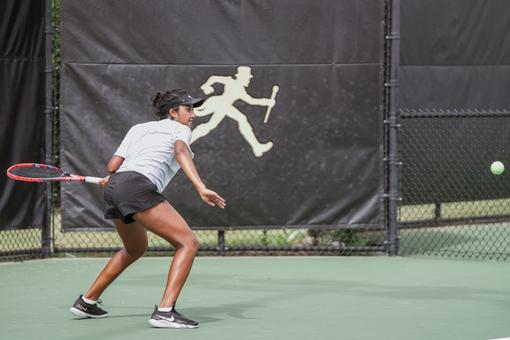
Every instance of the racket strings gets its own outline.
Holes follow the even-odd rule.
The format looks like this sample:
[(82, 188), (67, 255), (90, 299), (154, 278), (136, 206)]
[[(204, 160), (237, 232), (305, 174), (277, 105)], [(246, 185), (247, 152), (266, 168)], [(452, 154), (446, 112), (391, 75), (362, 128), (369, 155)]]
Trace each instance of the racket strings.
[(19, 167), (11, 170), (10, 173), (16, 176), (24, 177), (29, 178), (54, 178), (68, 176), (65, 172), (59, 169), (55, 168), (33, 167)]

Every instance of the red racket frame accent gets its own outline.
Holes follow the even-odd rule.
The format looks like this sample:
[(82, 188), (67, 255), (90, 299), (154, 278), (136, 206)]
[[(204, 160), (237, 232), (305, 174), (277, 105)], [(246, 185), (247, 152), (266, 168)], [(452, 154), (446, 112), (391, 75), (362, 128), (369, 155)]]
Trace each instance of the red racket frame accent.
[(85, 176), (75, 175), (68, 174), (68, 176), (55, 177), (49, 178), (32, 178), (20, 176), (15, 175), (10, 173), (13, 169), (18, 168), (39, 168), (56, 169), (64, 172), (63, 170), (57, 167), (49, 165), (37, 163), (18, 163), (20, 164), (15, 164), (9, 167), (6, 172), (7, 176), (12, 179), (15, 180), (27, 182), (49, 182), (70, 181), (74, 181), (85, 182)]

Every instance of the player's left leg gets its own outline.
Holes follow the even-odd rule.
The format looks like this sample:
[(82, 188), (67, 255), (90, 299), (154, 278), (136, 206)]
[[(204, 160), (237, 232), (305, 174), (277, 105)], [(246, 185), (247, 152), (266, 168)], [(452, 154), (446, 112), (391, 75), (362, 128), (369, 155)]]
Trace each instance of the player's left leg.
[(181, 216), (167, 201), (164, 201), (151, 208), (135, 214), (134, 218), (139, 221), (150, 231), (156, 234), (166, 240), (174, 246), (176, 250), (168, 273), (168, 277), (164, 293), (159, 308), (156, 308), (149, 321), (151, 325), (156, 327), (177, 328), (196, 328), (199, 322), (186, 318), (175, 310), (176, 301), (191, 269), (196, 254), (198, 249), (198, 240), (186, 222)]

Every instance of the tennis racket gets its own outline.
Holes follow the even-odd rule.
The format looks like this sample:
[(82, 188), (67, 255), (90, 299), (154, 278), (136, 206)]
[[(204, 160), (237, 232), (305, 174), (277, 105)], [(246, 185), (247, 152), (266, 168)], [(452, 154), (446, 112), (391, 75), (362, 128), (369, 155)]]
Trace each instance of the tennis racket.
[(21, 163), (13, 165), (7, 169), (7, 175), (10, 179), (27, 182), (47, 182), (70, 181), (75, 181), (99, 184), (100, 178), (96, 177), (84, 176), (70, 174), (57, 167), (45, 164), (31, 163)]

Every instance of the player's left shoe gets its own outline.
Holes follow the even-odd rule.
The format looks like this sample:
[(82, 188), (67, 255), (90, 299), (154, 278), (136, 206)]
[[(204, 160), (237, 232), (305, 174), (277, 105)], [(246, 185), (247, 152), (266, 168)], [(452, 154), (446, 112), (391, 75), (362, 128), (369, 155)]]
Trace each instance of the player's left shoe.
[(149, 322), (153, 327), (162, 328), (197, 328), (199, 323), (196, 321), (187, 318), (178, 312), (174, 309), (168, 312), (163, 312), (158, 310), (158, 306), (155, 306), (155, 309), (150, 318)]

